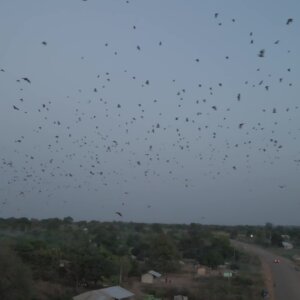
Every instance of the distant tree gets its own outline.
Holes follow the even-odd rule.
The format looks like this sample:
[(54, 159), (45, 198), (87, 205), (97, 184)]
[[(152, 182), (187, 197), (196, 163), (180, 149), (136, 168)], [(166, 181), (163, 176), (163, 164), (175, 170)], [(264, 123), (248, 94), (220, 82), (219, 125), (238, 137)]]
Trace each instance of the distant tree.
[(15, 223), (15, 227), (16, 225), (18, 229), (22, 231), (26, 231), (30, 229), (31, 227), (31, 221), (28, 219), (24, 217), (23, 218), (17, 219)]
[(138, 260), (143, 261), (149, 257), (149, 254), (151, 246), (150, 242), (145, 239), (139, 239), (132, 249), (131, 252), (132, 255), (136, 256), (136, 257)]
[(90, 245), (86, 244), (81, 246), (70, 248), (64, 252), (68, 255), (66, 257), (70, 262), (66, 274), (67, 275), (63, 274), (63, 276), (67, 277), (71, 284), (74, 284), (76, 288), (79, 287), (80, 282), (93, 282), (94, 286), (99, 280), (103, 280), (105, 278), (117, 277), (119, 273), (119, 262), (116, 256), (112, 255), (109, 251)]
[(145, 224), (141, 223), (134, 223), (134, 228), (135, 232), (139, 232), (139, 233), (143, 231), (144, 231), (145, 227)]
[(153, 232), (158, 233), (162, 233), (163, 231), (161, 224), (157, 223), (155, 223), (151, 225), (151, 230), (152, 228)]
[(95, 235), (93, 241), (99, 246), (104, 247), (113, 253), (119, 250), (120, 243), (119, 238), (119, 232), (116, 228), (116, 227), (111, 225), (107, 226), (98, 226), (93, 232)]
[(271, 222), (267, 222), (265, 225), (265, 229), (269, 231), (271, 231), (273, 228), (273, 224)]
[(140, 276), (141, 274), (141, 269), (139, 264), (137, 260), (133, 259), (135, 260), (131, 260), (131, 268), (128, 274), (128, 276)]
[(282, 242), (283, 242), (283, 238), (282, 238), (280, 233), (276, 232), (272, 232), (271, 240), (271, 244), (274, 246), (281, 247), (283, 247)]
[(129, 248), (133, 248), (138, 245), (138, 244), (140, 241), (140, 235), (135, 233), (130, 233), (132, 234), (129, 234), (127, 238), (126, 243)]
[(73, 218), (69, 216), (67, 217), (66, 217), (63, 219), (63, 223), (66, 224), (72, 224), (73, 222)]
[(236, 239), (238, 236), (238, 230), (236, 229), (232, 229), (230, 232), (230, 239)]
[(256, 243), (261, 245), (266, 246), (268, 245), (268, 241), (266, 236), (266, 232), (261, 228), (260, 228), (258, 229), (257, 229), (254, 235), (255, 239), (255, 241)]
[(273, 224), (269, 222), (268, 221), (265, 225), (265, 235), (267, 239), (271, 242), (271, 236), (273, 228)]
[(161, 272), (170, 272), (176, 270), (178, 267), (178, 260), (180, 256), (176, 247), (173, 241), (170, 237), (163, 233), (155, 236), (150, 245), (149, 254), (149, 265)]
[(206, 251), (205, 255), (203, 255), (202, 260), (199, 261), (203, 264), (211, 267), (214, 268), (224, 263), (224, 258), (220, 252), (215, 248), (207, 248)]
[(16, 252), (22, 259), (25, 263), (29, 264), (32, 268), (32, 272), (34, 279), (52, 280), (56, 278), (57, 272), (57, 268), (59, 264), (59, 260), (61, 256), (60, 248), (51, 246), (45, 241), (31, 238), (23, 239), (19, 238), (19, 239), (14, 246)]
[(221, 264), (223, 264), (228, 258), (228, 260), (232, 258), (233, 256), (233, 249), (230, 244), (229, 239), (226, 237), (221, 236), (219, 237), (215, 237), (210, 240), (211, 244), (205, 247), (205, 248), (201, 257), (199, 257), (199, 262), (214, 268)]
[[(119, 263), (120, 269), (121, 281), (127, 278), (128, 278), (129, 274), (131, 273), (132, 267), (133, 266), (132, 262), (128, 256), (122, 256), (124, 257), (119, 257)], [(134, 267), (136, 267), (135, 265)]]
[(19, 257), (10, 249), (6, 246), (0, 245), (0, 300), (26, 300), (31, 299), (33, 292), (33, 285), (32, 285), (30, 269), (24, 265)]
[(58, 230), (60, 226), (62, 223), (62, 221), (58, 218), (50, 218), (46, 219), (41, 221), (43, 227), (44, 225), (47, 230)]

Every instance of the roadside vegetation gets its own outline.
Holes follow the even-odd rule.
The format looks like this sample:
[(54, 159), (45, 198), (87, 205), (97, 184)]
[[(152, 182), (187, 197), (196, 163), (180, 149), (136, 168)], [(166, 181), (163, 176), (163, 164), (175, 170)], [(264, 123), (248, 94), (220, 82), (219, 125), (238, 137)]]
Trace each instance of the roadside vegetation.
[[(268, 249), (268, 250), (279, 256), (282, 256), (291, 260), (300, 266), (300, 228), (297, 226), (276, 226), (271, 223), (266, 223), (265, 226), (242, 226), (231, 229), (227, 228), (230, 234), (231, 238), (239, 240), (245, 242), (249, 243), (253, 243)], [(288, 244), (289, 247), (284, 247), (284, 244)]]

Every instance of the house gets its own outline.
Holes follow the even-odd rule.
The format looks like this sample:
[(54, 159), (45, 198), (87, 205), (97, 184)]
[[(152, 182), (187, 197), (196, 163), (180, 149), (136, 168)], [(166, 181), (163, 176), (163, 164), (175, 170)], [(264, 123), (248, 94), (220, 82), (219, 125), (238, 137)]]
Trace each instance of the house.
[(147, 283), (151, 284), (156, 280), (162, 276), (161, 274), (155, 271), (151, 270), (141, 276), (141, 282), (143, 283)]
[(100, 290), (93, 290), (95, 291), (91, 291), (83, 293), (74, 297), (73, 296), (73, 300), (110, 300), (113, 298), (109, 298), (102, 294), (101, 294)]
[(297, 263), (300, 263), (300, 256), (298, 255), (294, 255), (293, 258)]
[(207, 273), (207, 269), (203, 266), (197, 266), (196, 269), (196, 276), (205, 276)]
[(293, 244), (292, 244), (288, 242), (282, 242), (282, 246), (286, 249), (288, 250), (293, 249)]
[(180, 295), (176, 295), (175, 297), (174, 295), (174, 300), (188, 300), (188, 297), (186, 296)]
[(112, 298), (113, 299), (119, 300), (124, 299), (129, 299), (133, 297), (134, 295), (133, 293), (119, 286), (112, 286), (114, 287), (110, 287), (102, 289), (101, 290), (102, 293)]
[(222, 265), (218, 265), (218, 269), (220, 270), (224, 270), (228, 267), (224, 264)]
[(71, 264), (71, 262), (67, 260), (61, 259), (59, 262), (59, 267), (61, 268), (65, 268)]
[(225, 278), (231, 278), (233, 276), (233, 272), (229, 270), (226, 270), (222, 272), (222, 276)]
[(118, 300), (129, 299), (133, 299), (134, 294), (127, 290), (119, 286), (112, 286), (114, 287), (102, 288), (104, 289), (95, 290), (83, 293), (74, 297), (73, 296), (73, 300)]
[(290, 240), (290, 236), (286, 234), (284, 234), (280, 236), (283, 238), (281, 239), (286, 240)]

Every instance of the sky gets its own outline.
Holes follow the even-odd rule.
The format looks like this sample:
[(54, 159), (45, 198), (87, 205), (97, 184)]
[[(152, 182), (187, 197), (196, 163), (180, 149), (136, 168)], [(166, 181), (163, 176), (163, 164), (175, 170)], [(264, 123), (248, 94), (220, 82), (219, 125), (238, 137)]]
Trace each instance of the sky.
[(300, 158), (299, 57), (300, 45), (299, 34), (300, 4), (298, 0), (208, 1), (150, 0), (58, 0), (44, 1), (1, 0), (0, 9), (0, 217), (50, 218), (71, 216), (76, 220), (82, 220), (220, 224), (261, 224), (300, 225)]

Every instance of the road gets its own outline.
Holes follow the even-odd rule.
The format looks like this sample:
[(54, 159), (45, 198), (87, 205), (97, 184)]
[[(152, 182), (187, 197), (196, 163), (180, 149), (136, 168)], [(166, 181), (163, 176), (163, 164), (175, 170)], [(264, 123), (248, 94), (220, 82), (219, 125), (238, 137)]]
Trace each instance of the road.
[[(271, 295), (270, 299), (279, 300), (300, 300), (300, 269), (297, 269), (295, 264), (289, 260), (285, 258), (277, 256), (270, 252), (257, 246), (239, 242), (235, 241), (232, 241), (233, 245), (243, 248), (246, 251), (255, 254), (259, 256), (263, 264), (264, 274), (269, 282), (267, 284), (271, 290)], [(275, 264), (274, 261), (275, 257), (280, 259), (280, 264)]]

